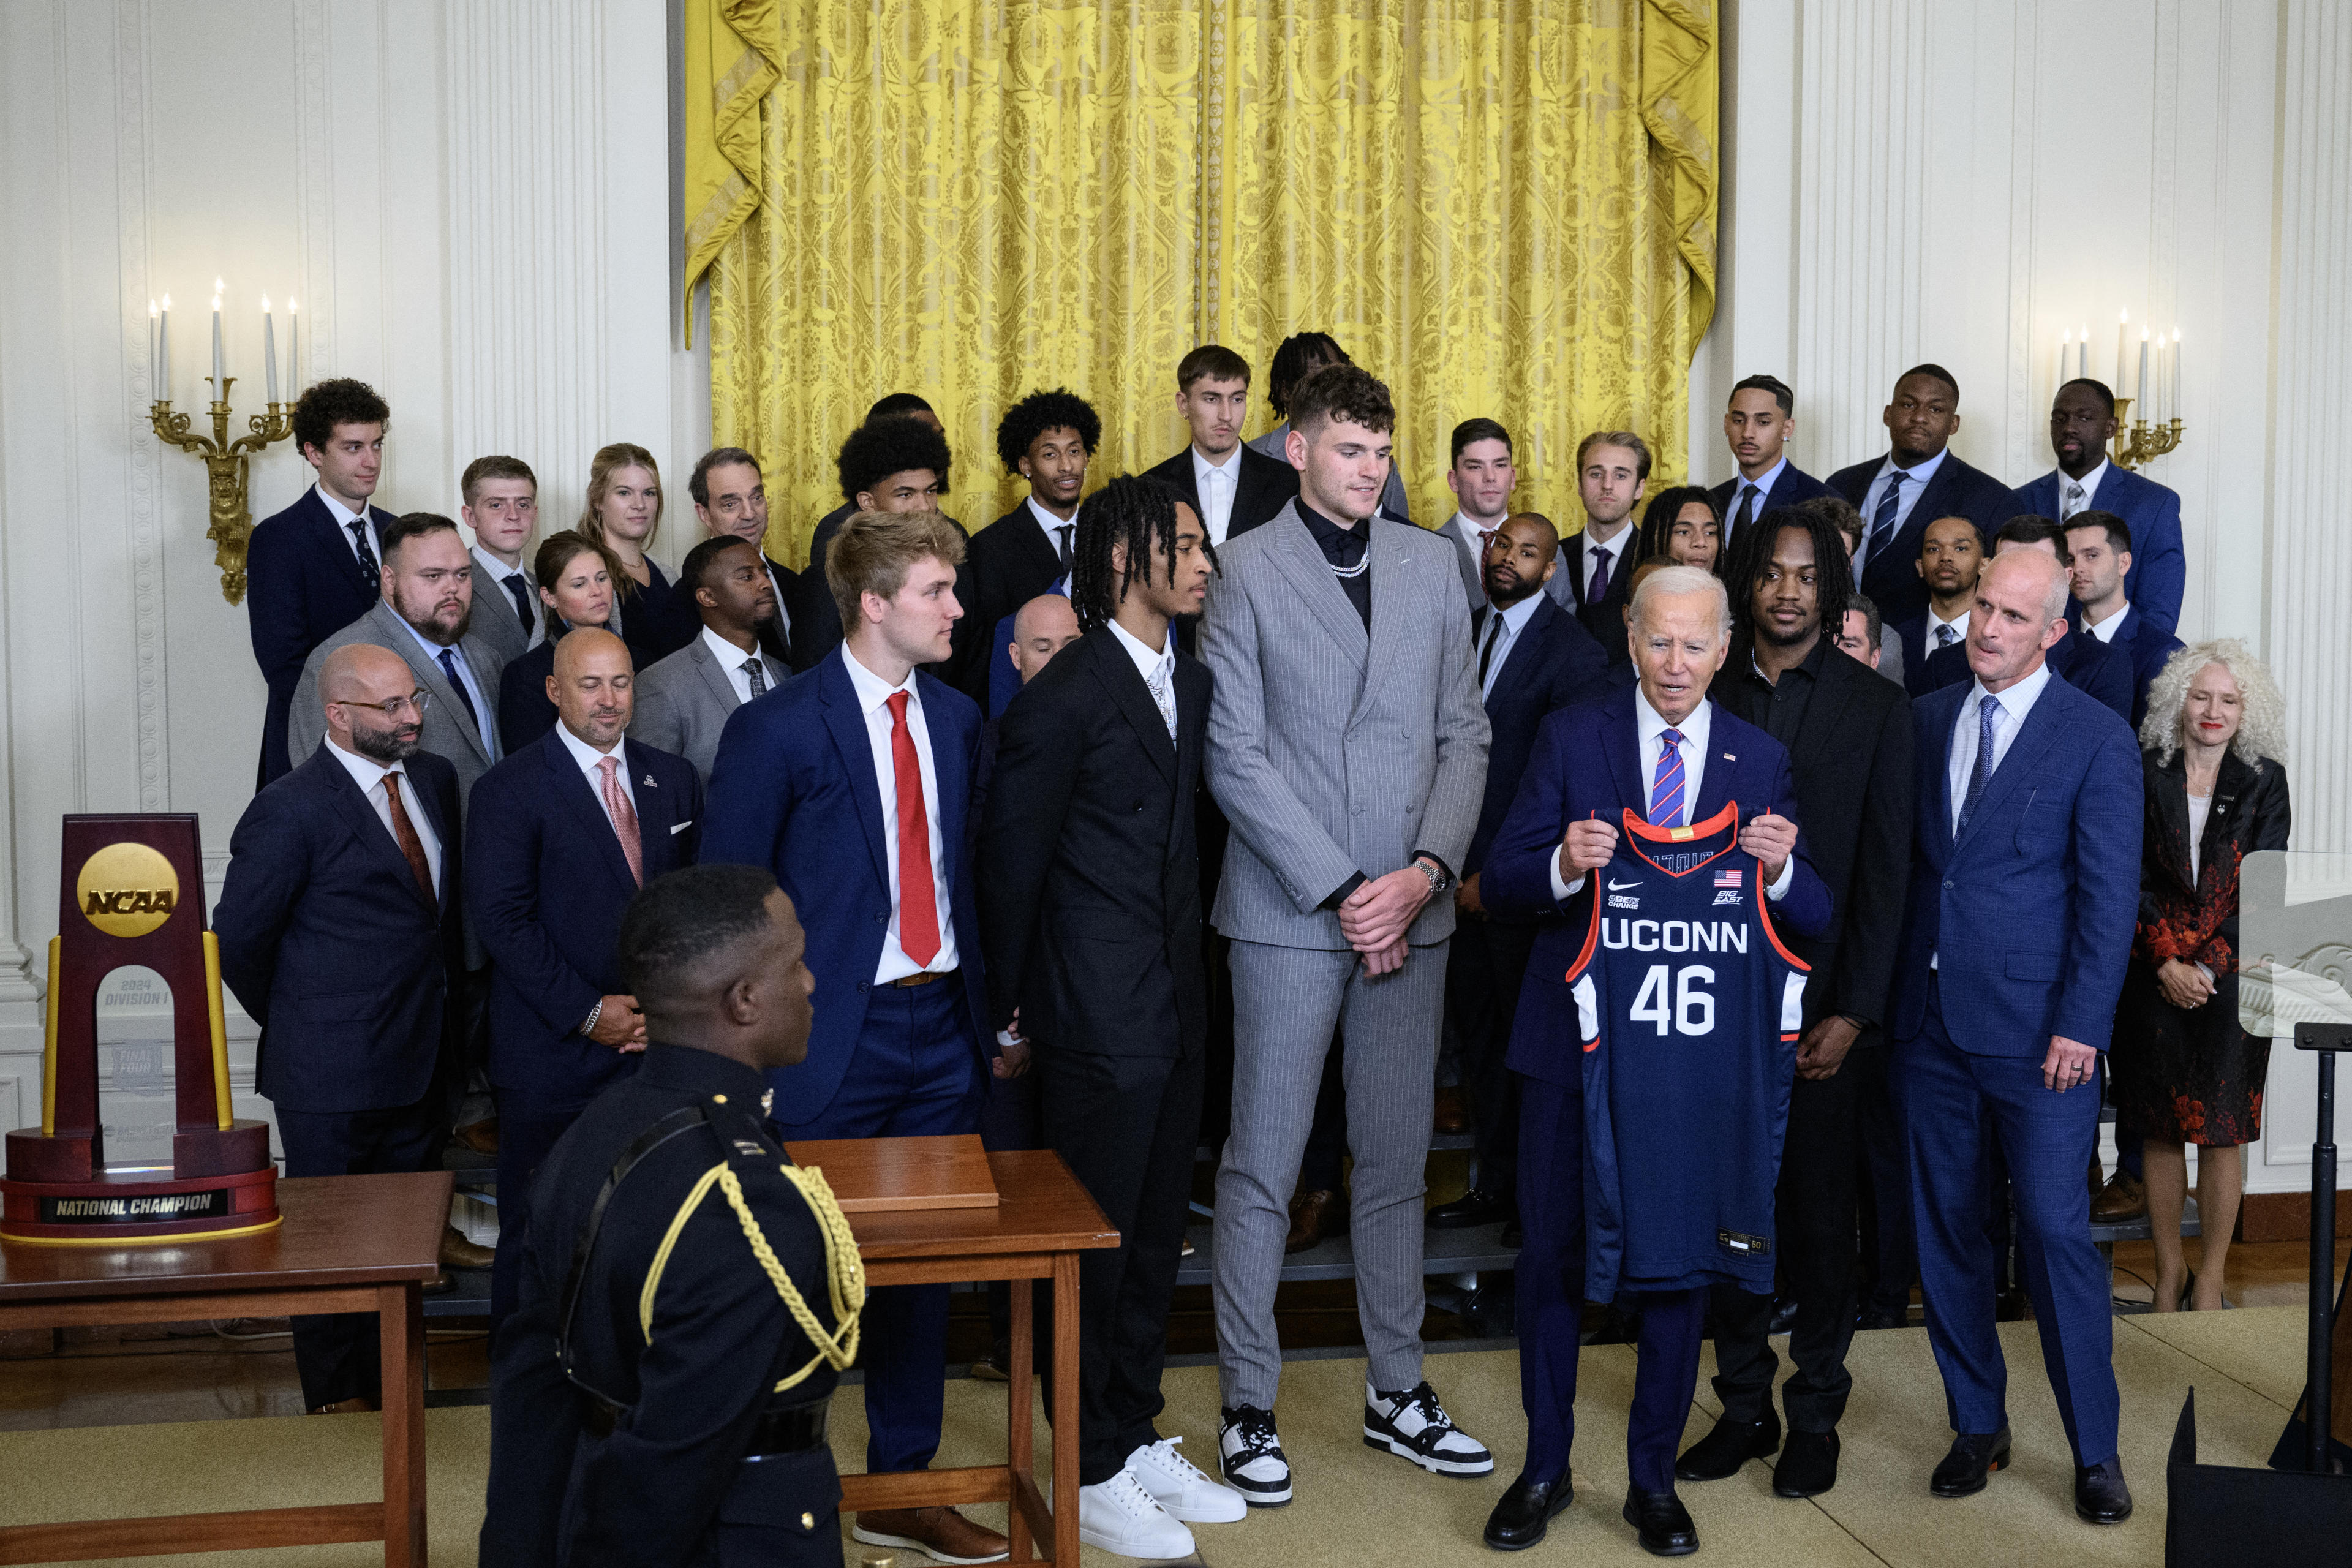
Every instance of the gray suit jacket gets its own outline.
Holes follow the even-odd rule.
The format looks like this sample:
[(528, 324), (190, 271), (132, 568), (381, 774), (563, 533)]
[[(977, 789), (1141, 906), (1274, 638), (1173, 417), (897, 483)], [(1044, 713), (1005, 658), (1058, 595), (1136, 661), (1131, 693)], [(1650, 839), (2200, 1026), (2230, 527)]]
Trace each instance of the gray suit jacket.
[(306, 659), (289, 718), (290, 750), (297, 767), (315, 752), (326, 734), (323, 707), (319, 689), (319, 672), (329, 655), (343, 647), (361, 644), (379, 646), (403, 657), (415, 674), (419, 687), (431, 695), (423, 725), (423, 748), (450, 762), (457, 772), (461, 821), (467, 808), (474, 782), (502, 756), (497, 742), (497, 703), (505, 660), (490, 644), (469, 631), (457, 646), (492, 710), (485, 716), (493, 740), (488, 742), (470, 721), (438, 662), (427, 658), (413, 635), (388, 605), (380, 600), (362, 617), (327, 638)]
[[(1372, 879), (1402, 868), (1421, 850), (1459, 868), (1478, 819), (1490, 731), (1475, 678), (1468, 617), (1450, 546), (1414, 526), (1372, 518), (1367, 554), (1372, 588), (1370, 637), (1292, 502), (1265, 526), (1227, 542), (1204, 610), (1200, 648), (1216, 680), (1206, 760), (1209, 785), (1233, 826), (1212, 920), (1231, 939), (1330, 951), (1349, 946), (1323, 900), (1358, 872)], [(1432, 899), (1408, 932), (1417, 946), (1444, 941), (1455, 926), (1453, 899)]]
[[(686, 647), (655, 662), (635, 678), (634, 713), (628, 734), (639, 742), (688, 758), (707, 784), (721, 731), (740, 704), (730, 674), (722, 668), (700, 634)], [(792, 674), (786, 666), (762, 653), (761, 659), (771, 691), (783, 683)]]
[[(549, 612), (538, 595), (535, 584), (530, 585), (530, 601), (534, 617), (533, 629), (527, 635), (517, 616), (512, 600), (501, 579), (491, 575), (478, 556), (472, 556), (474, 604), (466, 630), (490, 646), (504, 663), (511, 663), (544, 640)], [(528, 583), (530, 575), (527, 568), (523, 572)]]

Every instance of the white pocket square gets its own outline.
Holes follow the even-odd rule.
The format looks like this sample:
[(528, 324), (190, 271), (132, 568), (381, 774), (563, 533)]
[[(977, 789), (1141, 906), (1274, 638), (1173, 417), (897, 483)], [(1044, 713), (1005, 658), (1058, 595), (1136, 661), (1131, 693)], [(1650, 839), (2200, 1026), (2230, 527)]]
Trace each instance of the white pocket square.
[(669, 830), (673, 836), (692, 826), (691, 818), (688, 821), (678, 823), (671, 826)]

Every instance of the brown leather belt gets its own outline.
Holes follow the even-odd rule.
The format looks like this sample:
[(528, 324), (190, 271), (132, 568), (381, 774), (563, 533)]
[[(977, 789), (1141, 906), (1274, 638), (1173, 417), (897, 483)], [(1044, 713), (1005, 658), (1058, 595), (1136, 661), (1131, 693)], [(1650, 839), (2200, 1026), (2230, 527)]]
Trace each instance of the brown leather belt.
[(883, 983), (892, 987), (904, 988), (919, 986), (952, 978), (961, 971), (952, 971), (939, 973), (924, 971)]

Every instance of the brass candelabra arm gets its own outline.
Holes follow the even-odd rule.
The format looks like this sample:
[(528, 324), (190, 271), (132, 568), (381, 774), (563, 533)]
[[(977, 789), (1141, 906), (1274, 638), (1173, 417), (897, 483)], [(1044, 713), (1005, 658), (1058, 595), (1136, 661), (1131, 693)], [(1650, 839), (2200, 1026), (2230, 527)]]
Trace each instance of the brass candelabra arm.
[(218, 384), (219, 395), (208, 404), (214, 433), (208, 437), (194, 431), (192, 416), (174, 410), (169, 398), (151, 404), (151, 424), (160, 440), (197, 455), (206, 468), (210, 521), (206, 536), (215, 543), (215, 563), (221, 568), (223, 595), (230, 605), (241, 604), (247, 585), (247, 550), (253, 525), (249, 500), (249, 460), (252, 455), (291, 435), (291, 405), (268, 403), (266, 413), (248, 416), (248, 433), (232, 441), (229, 433), (232, 408), (227, 396), (236, 378), (223, 377)]
[(291, 435), (291, 406), (281, 403), (268, 404), (266, 413), (248, 416), (249, 434), (237, 439), (229, 449), (234, 453), (246, 454), (258, 451), (276, 441), (287, 438)]

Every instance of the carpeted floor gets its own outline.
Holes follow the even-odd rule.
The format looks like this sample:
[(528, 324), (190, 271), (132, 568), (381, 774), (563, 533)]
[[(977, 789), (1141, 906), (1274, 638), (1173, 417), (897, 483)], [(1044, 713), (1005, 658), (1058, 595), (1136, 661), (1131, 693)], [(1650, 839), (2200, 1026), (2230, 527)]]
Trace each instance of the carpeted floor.
[[(1708, 1561), (1724, 1565), (1841, 1565), (2147, 1564), (2162, 1561), (2165, 1455), (2185, 1392), (2197, 1388), (2202, 1459), (2212, 1464), (2261, 1465), (2301, 1387), (2305, 1317), (2297, 1309), (2116, 1319), (2116, 1364), (2124, 1396), (2125, 1466), (2140, 1508), (2127, 1526), (2102, 1531), (2078, 1522), (2071, 1512), (2071, 1467), (2031, 1324), (2005, 1325), (2017, 1461), (1976, 1499), (1944, 1503), (1926, 1495), (1925, 1479), (1948, 1441), (1942, 1394), (1924, 1330), (1883, 1331), (1856, 1337), (1840, 1486), (1811, 1502), (1773, 1499), (1763, 1462), (1724, 1482), (1683, 1487)], [(1428, 1373), (1459, 1423), (1497, 1449), (1503, 1473), (1485, 1481), (1442, 1480), (1361, 1446), (1360, 1360), (1300, 1361), (1286, 1367), (1282, 1435), (1296, 1468), (1297, 1501), (1231, 1526), (1200, 1528), (1201, 1562), (1213, 1568), (1303, 1568), (1494, 1563), (1477, 1532), (1520, 1454), (1516, 1354), (1503, 1350), (1431, 1357)], [(0, 1523), (365, 1500), (379, 1494), (374, 1416), (257, 1419), (0, 1434)], [(1526, 1563), (1647, 1563), (1618, 1513), (1626, 1480), (1622, 1432), (1633, 1367), (1630, 1347), (1589, 1348), (1583, 1355), (1575, 1503)], [(436, 1563), (472, 1563), (488, 1454), (488, 1410), (453, 1407), (427, 1413), (432, 1552)], [(950, 1384), (942, 1464), (976, 1464), (1002, 1452), (1003, 1386), (962, 1380)], [(1213, 1368), (1171, 1370), (1163, 1429), (1213, 1469), (1216, 1394)], [(381, 1561), (381, 1548), (353, 1545), (127, 1561), (207, 1568), (355, 1568)], [(863, 1410), (853, 1388), (836, 1405), (836, 1450), (853, 1468), (862, 1462)], [(1704, 1380), (1686, 1436), (1703, 1435), (1716, 1408)], [(1124, 1561), (1088, 1550), (1087, 1568)], [(1001, 1526), (1002, 1509), (974, 1511)]]

